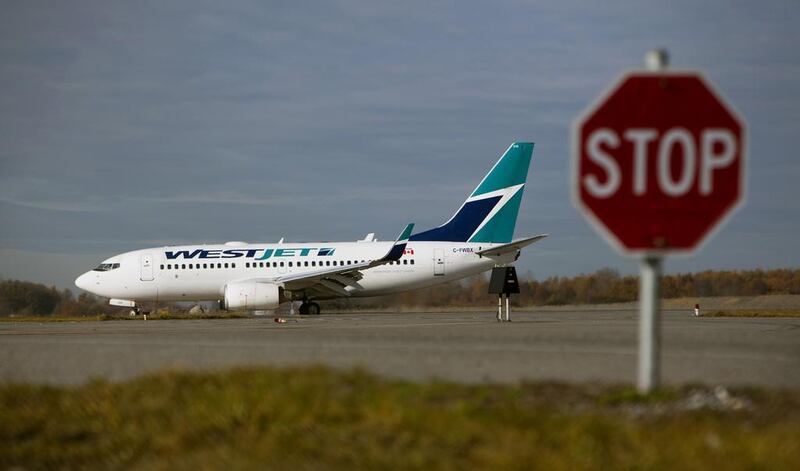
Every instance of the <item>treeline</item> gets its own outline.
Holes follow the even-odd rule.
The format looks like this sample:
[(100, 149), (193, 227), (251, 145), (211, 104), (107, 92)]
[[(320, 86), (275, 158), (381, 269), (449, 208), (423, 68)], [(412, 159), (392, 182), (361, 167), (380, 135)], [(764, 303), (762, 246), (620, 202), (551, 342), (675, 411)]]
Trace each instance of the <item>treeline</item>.
[[(540, 281), (526, 275), (520, 282), (521, 293), (511, 298), (515, 306), (524, 306), (576, 304), (595, 304), (636, 301), (638, 293), (638, 276), (621, 276), (616, 270), (605, 268), (593, 273), (569, 277), (550, 277)], [(710, 271), (663, 276), (661, 283), (661, 298), (725, 296), (748, 296), (778, 294), (800, 294), (800, 269), (776, 269), (772, 270)], [(8, 280), (0, 282), (0, 315), (69, 316), (89, 316), (118, 313), (123, 309), (107, 305), (107, 300), (85, 293), (75, 296), (68, 290), (61, 290), (30, 282)], [(376, 308), (472, 306), (487, 306), (496, 302), (496, 298), (488, 293), (488, 275), (482, 275), (447, 284), (378, 298), (345, 299), (326, 302), (327, 308)], [(182, 309), (171, 304), (170, 310)]]
[[(580, 304), (595, 304), (636, 301), (638, 294), (638, 276), (621, 276), (616, 270), (605, 268), (593, 273), (569, 277), (550, 277), (540, 281), (528, 275), (520, 280), (520, 294), (512, 297), (513, 304), (517, 306)], [(668, 275), (661, 277), (661, 298), (732, 296), (748, 296), (778, 294), (800, 294), (800, 269), (777, 269), (769, 270), (706, 271), (695, 273)], [(429, 306), (436, 307), (459, 306), (486, 306), (496, 302), (496, 296), (488, 294), (488, 275), (482, 275), (448, 284), (446, 288), (439, 286), (372, 299), (335, 301), (336, 307), (385, 308), (404, 306)]]

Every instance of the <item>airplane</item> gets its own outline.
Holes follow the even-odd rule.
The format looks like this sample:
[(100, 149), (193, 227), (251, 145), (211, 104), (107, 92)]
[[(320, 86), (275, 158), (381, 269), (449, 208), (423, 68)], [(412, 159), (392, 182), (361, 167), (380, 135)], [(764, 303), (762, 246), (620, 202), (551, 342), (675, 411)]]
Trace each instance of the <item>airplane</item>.
[(515, 262), (524, 247), (545, 238), (547, 234), (515, 239), (513, 235), (534, 146), (533, 142), (512, 143), (450, 219), (440, 226), (413, 234), (414, 223), (408, 224), (393, 242), (378, 242), (371, 233), (363, 240), (349, 242), (269, 243), (228, 242), (220, 245), (169, 246), (130, 251), (109, 258), (74, 280), (78, 288), (108, 299), (111, 305), (132, 308), (131, 315), (140, 313), (144, 304), (173, 301), (217, 301), (224, 310), (268, 311), (276, 309), (283, 303), (300, 301), (299, 314), (320, 314), (319, 300), (376, 296), (425, 287), (460, 279)]

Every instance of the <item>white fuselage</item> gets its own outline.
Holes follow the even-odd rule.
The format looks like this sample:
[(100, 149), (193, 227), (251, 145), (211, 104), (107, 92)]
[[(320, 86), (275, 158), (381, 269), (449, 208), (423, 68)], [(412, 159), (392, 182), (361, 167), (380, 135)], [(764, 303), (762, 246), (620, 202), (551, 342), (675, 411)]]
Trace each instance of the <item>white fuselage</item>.
[[(292, 243), (268, 244), (230, 243), (222, 245), (171, 246), (131, 251), (110, 258), (103, 263), (114, 268), (103, 271), (92, 270), (80, 276), (75, 282), (80, 288), (104, 297), (140, 302), (221, 300), (227, 283), (257, 278), (266, 281), (289, 274), (309, 273), (334, 266), (345, 266), (381, 258), (392, 246), (392, 242), (359, 242)], [(350, 296), (357, 297), (377, 296), (429, 286), (462, 278), (488, 270), (497, 265), (513, 262), (519, 254), (514, 252), (491, 258), (477, 255), (476, 251), (499, 245), (487, 243), (417, 241), (408, 243), (399, 261), (362, 270), (363, 277), (344, 288), (347, 293), (335, 294), (318, 292), (309, 296), (314, 287), (286, 292), (287, 299), (301, 299), (307, 296), (320, 299)]]

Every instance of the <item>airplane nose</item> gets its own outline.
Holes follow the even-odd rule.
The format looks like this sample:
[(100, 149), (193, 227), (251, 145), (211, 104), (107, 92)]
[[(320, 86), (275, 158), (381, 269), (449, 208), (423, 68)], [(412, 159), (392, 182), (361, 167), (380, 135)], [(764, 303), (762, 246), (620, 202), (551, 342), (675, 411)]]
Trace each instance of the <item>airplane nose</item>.
[(79, 276), (75, 281), (75, 285), (80, 289), (85, 291), (89, 291), (90, 281), (90, 273), (88, 272)]

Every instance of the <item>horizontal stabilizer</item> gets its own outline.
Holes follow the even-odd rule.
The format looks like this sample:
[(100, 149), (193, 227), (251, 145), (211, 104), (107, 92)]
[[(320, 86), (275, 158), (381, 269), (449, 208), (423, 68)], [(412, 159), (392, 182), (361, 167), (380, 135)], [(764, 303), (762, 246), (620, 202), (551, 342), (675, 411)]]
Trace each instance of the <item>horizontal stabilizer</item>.
[(517, 239), (506, 244), (501, 245), (475, 252), (479, 255), (484, 256), (498, 256), (521, 249), (544, 238), (549, 236), (549, 234), (542, 234), (527, 238)]

